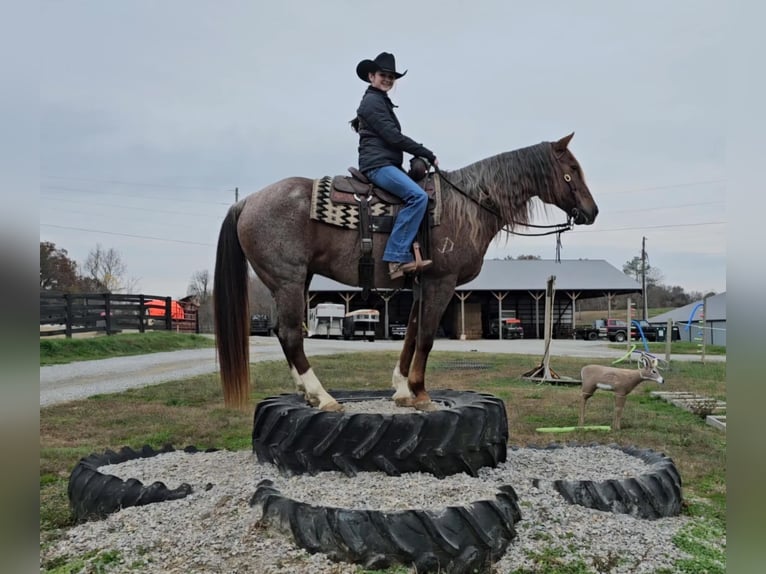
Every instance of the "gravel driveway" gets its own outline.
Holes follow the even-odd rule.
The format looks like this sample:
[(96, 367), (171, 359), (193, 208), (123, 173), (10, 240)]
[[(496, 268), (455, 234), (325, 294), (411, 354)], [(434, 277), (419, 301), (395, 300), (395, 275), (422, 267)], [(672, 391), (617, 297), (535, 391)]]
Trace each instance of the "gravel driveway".
[[(40, 367), (40, 407), (101, 394), (117, 392), (218, 371), (215, 348), (207, 348), (148, 354)], [(472, 340), (436, 339), (434, 351), (449, 351), (527, 354), (543, 358), (544, 340)], [(383, 340), (373, 342), (361, 341), (306, 339), (305, 348), (308, 356), (377, 350), (400, 350), (403, 342)], [(551, 355), (602, 358), (616, 358), (624, 355), (624, 351), (609, 348), (605, 341), (553, 340), (550, 347)], [(285, 360), (276, 337), (250, 337), (250, 362), (278, 360)], [(700, 360), (697, 355), (673, 355), (672, 360)], [(707, 356), (706, 361), (725, 361), (726, 356)]]

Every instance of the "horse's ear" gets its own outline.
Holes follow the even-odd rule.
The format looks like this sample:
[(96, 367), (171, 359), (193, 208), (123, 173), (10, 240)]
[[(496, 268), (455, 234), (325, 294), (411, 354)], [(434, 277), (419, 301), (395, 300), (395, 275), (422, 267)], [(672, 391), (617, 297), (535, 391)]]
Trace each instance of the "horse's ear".
[(553, 144), (554, 149), (558, 154), (566, 150), (569, 143), (574, 135), (574, 131), (568, 135), (562, 138)]

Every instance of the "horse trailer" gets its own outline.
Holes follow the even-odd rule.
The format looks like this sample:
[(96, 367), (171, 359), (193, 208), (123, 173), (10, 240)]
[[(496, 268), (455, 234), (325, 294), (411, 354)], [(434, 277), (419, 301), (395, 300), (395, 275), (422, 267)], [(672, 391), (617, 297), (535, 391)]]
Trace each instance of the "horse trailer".
[(343, 336), (343, 321), (346, 313), (344, 304), (324, 303), (320, 303), (309, 310), (307, 330), (307, 335), (309, 338), (314, 337), (339, 338)]
[(380, 314), (378, 310), (370, 309), (361, 309), (346, 313), (343, 324), (343, 336), (346, 340), (359, 338), (367, 340), (371, 342), (375, 340), (376, 330)]

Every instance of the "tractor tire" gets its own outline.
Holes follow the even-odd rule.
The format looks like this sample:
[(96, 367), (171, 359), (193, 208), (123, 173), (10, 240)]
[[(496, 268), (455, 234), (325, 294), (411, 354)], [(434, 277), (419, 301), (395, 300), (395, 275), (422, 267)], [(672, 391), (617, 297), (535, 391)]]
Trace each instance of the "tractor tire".
[[(125, 446), (118, 452), (108, 450), (101, 454), (95, 453), (80, 459), (70, 475), (68, 487), (68, 495), (71, 511), (76, 522), (82, 522), (93, 519), (100, 519), (125, 507), (146, 505), (152, 503), (184, 498), (192, 492), (192, 487), (185, 482), (175, 489), (169, 489), (163, 482), (156, 482), (148, 486), (136, 479), (123, 480), (115, 476), (98, 472), (99, 467), (112, 464), (117, 464), (139, 458), (147, 458), (176, 450), (170, 444), (157, 451), (146, 445), (139, 452)], [(199, 452), (195, 447), (189, 446), (182, 450), (190, 453)]]
[(589, 332), (587, 336), (587, 339), (591, 341), (594, 341), (598, 339), (598, 333), (594, 331), (590, 332)]
[(439, 572), (447, 574), (459, 574), (489, 570), (489, 565), (501, 557), (516, 534), (515, 524), (521, 519), (516, 493), (511, 486), (501, 486), (494, 500), (480, 500), (465, 506), (444, 508), (437, 511), (427, 510), (409, 510), (388, 512), (373, 510), (359, 510), (315, 506), (283, 497), (270, 480), (262, 480), (250, 501), (250, 506), (259, 508), (263, 514), (259, 522), (277, 529), (292, 537), (295, 544), (311, 553), (324, 552), (331, 560), (362, 564), (365, 570), (383, 570), (395, 564), (413, 565), (418, 573)]
[[(259, 461), (274, 463), (284, 475), (308, 473), (314, 475), (322, 471), (341, 471), (351, 477), (362, 471), (383, 471), (392, 476), (410, 472), (427, 472), (439, 478), (462, 472), (475, 476), (481, 467), (497, 465), (507, 459), (508, 423), (504, 402), (493, 395), (469, 391), (436, 390), (430, 393), (433, 401), (445, 405), (446, 409), (429, 412), (414, 411), (403, 414), (383, 414), (328, 412), (320, 411), (308, 405), (301, 394), (284, 394), (261, 401), (255, 409), (252, 439), (253, 449)], [(390, 399), (391, 391), (331, 391), (332, 396), (341, 403), (346, 402)]]
[[(648, 472), (639, 476), (620, 479), (609, 479), (601, 482), (589, 480), (553, 480), (553, 486), (567, 502), (598, 510), (626, 514), (639, 518), (651, 520), (680, 515), (682, 503), (682, 485), (680, 475), (672, 459), (661, 453), (648, 449), (610, 445), (629, 455), (637, 457), (649, 465)], [(561, 445), (552, 445), (545, 448), (561, 448)], [(569, 448), (576, 445), (565, 445)]]

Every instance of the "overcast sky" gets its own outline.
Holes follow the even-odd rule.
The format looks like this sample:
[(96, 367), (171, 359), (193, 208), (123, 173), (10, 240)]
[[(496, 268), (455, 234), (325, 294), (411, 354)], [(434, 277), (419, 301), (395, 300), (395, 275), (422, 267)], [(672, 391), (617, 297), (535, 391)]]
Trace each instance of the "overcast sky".
[[(604, 259), (618, 268), (639, 253), (645, 236), (650, 265), (661, 271), (663, 283), (701, 292), (726, 290), (725, 97), (724, 3), (715, 1), (573, 2), (472, 1), (370, 2), (133, 1), (120, 3), (95, 1), (41, 3), (40, 240), (52, 242), (80, 264), (97, 245), (119, 251), (138, 293), (183, 297), (193, 273), (214, 268), (218, 229), (238, 187), (240, 198), (288, 176), (318, 177), (339, 174), (356, 163), (356, 136), (348, 126), (366, 86), (355, 76), (356, 63), (386, 50), (395, 53), (398, 68), (410, 70), (391, 94), (405, 133), (435, 151), (444, 170), (460, 168), (484, 157), (576, 133), (569, 147), (580, 161), (601, 213), (595, 225), (563, 234), (562, 259)], [(514, 237), (491, 246), (487, 258), (532, 254), (554, 258), (555, 239)]]

